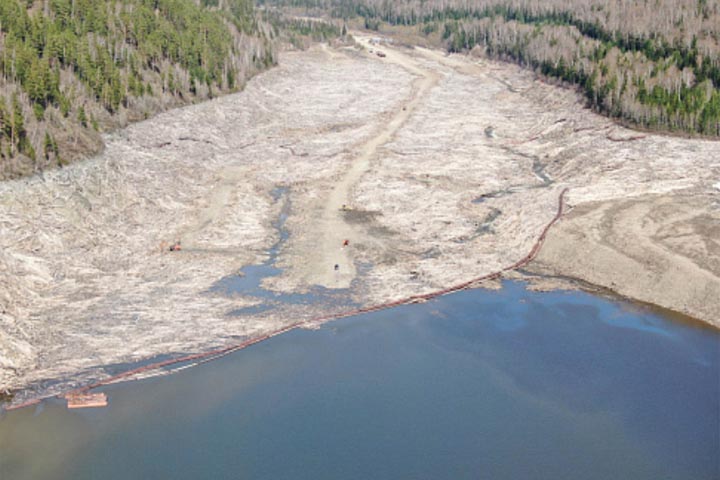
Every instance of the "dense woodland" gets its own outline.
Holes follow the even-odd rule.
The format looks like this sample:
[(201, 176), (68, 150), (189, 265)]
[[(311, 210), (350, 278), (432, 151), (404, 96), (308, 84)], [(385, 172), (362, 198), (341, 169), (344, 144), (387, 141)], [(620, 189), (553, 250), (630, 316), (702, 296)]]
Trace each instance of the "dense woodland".
[(301, 8), (309, 14), (328, 12), (339, 18), (348, 19), (362, 18), (367, 28), (381, 30), (386, 26), (404, 26), (425, 37), (440, 40), (449, 51), (479, 49), (489, 56), (514, 61), (552, 77), (574, 84), (583, 91), (592, 107), (610, 116), (648, 128), (720, 136), (720, 3), (716, 0), (290, 0), (264, 0), (272, 5)]
[(101, 148), (98, 132), (144, 118), (158, 111), (240, 88), (249, 76), (275, 62), (270, 28), (258, 19), (249, 0), (0, 0), (0, 179), (39, 171), (49, 165), (60, 164)]
[[(254, 11), (253, 0), (0, 0), (0, 179), (30, 173), (80, 157), (102, 148), (99, 133), (169, 108), (238, 89), (251, 75), (275, 62), (275, 42), (279, 38), (302, 48), (309, 39), (322, 40), (340, 35), (339, 27), (330, 24), (284, 17), (265, 7), (261, 15)], [(357, 19), (369, 29), (405, 29), (454, 51), (477, 50), (489, 56), (518, 62), (545, 75), (573, 84), (583, 91), (590, 106), (610, 116), (649, 128), (720, 136), (720, 4), (719, 0), (352, 0), (258, 0), (263, 5), (294, 7), (310, 14), (326, 13), (343, 20)]]

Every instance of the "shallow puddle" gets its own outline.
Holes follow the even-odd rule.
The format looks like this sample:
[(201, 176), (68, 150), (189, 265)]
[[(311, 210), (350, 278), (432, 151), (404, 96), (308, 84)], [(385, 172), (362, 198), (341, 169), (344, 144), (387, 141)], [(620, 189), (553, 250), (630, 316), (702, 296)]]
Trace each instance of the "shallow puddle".
[(278, 233), (278, 241), (268, 250), (268, 257), (262, 264), (244, 266), (238, 274), (226, 277), (218, 281), (212, 288), (213, 292), (220, 292), (226, 295), (234, 295), (238, 294), (260, 300), (259, 304), (233, 311), (230, 315), (254, 315), (266, 312), (281, 306), (292, 305), (332, 305), (336, 307), (344, 307), (348, 309), (359, 306), (350, 300), (348, 289), (340, 289), (330, 290), (323, 287), (314, 287), (307, 293), (286, 293), (269, 290), (263, 287), (262, 283), (264, 279), (280, 275), (284, 271), (276, 265), (277, 259), (289, 237), (289, 232), (285, 226), (291, 210), (291, 205), (288, 195), (288, 188), (280, 186), (272, 190), (271, 194), (275, 202), (281, 202), (281, 209), (278, 217), (273, 223), (273, 227)]

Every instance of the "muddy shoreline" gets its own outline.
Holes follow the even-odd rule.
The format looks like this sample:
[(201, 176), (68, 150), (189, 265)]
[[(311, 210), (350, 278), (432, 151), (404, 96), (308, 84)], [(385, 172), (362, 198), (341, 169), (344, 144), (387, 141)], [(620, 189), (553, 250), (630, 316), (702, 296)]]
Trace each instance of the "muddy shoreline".
[(616, 291), (598, 284), (594, 284), (582, 279), (570, 276), (545, 272), (536, 265), (530, 265), (507, 276), (508, 280), (526, 282), (528, 290), (545, 292), (546, 291), (566, 290), (571, 291), (576, 290), (581, 291), (613, 301), (624, 302), (641, 311), (646, 311), (660, 315), (673, 321), (690, 327), (715, 331), (720, 330), (715, 324), (702, 320), (676, 310), (653, 303), (626, 296)]
[[(279, 272), (259, 281), (266, 295), (298, 298), (324, 287), (353, 305), (375, 305), (430, 292), (499, 270), (524, 257), (555, 213), (558, 194), (567, 187), (573, 211), (553, 229), (531, 270), (571, 276), (612, 288), (595, 274), (617, 281), (597, 266), (607, 264), (611, 273), (630, 263), (620, 254), (648, 238), (649, 260), (633, 250), (631, 268), (624, 270), (628, 290), (616, 289), (621, 295), (653, 302), (654, 289), (681, 293), (671, 279), (690, 286), (697, 275), (706, 280), (707, 294), (688, 294), (690, 308), (678, 308), (712, 324), (718, 316), (720, 298), (712, 300), (720, 258), (714, 239), (720, 192), (713, 187), (720, 179), (716, 142), (649, 135), (642, 137), (586, 110), (573, 92), (545, 84), (517, 66), (422, 49), (397, 49), (383, 44), (384, 58), (370, 53), (369, 38), (358, 35), (359, 47), (317, 47), (309, 51), (284, 54), (278, 67), (253, 79), (241, 93), (166, 113), (108, 136), (106, 151), (100, 156), (46, 175), (0, 184), (0, 391), (15, 390), (30, 398), (92, 383), (111, 376), (102, 366), (191, 351), (208, 351), (337, 311), (337, 305), (295, 301), (262, 311), (265, 300), (248, 291), (223, 291), (213, 288), (221, 279), (232, 279), (272, 258)], [(285, 190), (290, 207), (283, 225), (288, 237), (273, 251), (283, 233), (274, 227), (284, 208), (272, 195), (279, 187)], [(606, 213), (617, 203), (641, 210), (616, 210), (625, 227), (617, 232)], [(183, 251), (170, 253), (162, 245), (181, 239)], [(666, 199), (642, 211), (649, 198)], [(680, 277), (662, 273), (682, 269)]]
[[(622, 295), (616, 291), (575, 277), (541, 273), (541, 269), (531, 264), (505, 273), (496, 279), (489, 279), (467, 289), (497, 290), (502, 287), (498, 282), (505, 280), (526, 282), (529, 291), (554, 291), (558, 290), (569, 291), (577, 290), (616, 302), (622, 302), (631, 306), (641, 312), (645, 311), (660, 315), (675, 322), (692, 328), (717, 332), (720, 328), (715, 324), (698, 319), (678, 311)], [(130, 363), (117, 370), (121, 377), (117, 378), (103, 378), (98, 384), (79, 387), (79, 391), (83, 393), (86, 389), (123, 382), (128, 382), (172, 374), (175, 370), (170, 367), (180, 370), (222, 357), (237, 350), (231, 349), (227, 352), (217, 353), (211, 352), (201, 353), (199, 359), (185, 360), (185, 356), (181, 356), (177, 362), (167, 363), (170, 359), (165, 355), (144, 359), (134, 363)], [(67, 395), (69, 390), (59, 390), (54, 393), (28, 399), (26, 390), (42, 391), (39, 385), (31, 385), (22, 390), (0, 392), (0, 412), (4, 409), (11, 410), (31, 406), (46, 398)], [(309, 322), (296, 328), (316, 329), (325, 323), (334, 320), (330, 319), (319, 323)], [(19, 404), (14, 400), (18, 394), (25, 400)], [(125, 373), (142, 370), (144, 372), (126, 376)], [(341, 313), (338, 319), (349, 316)], [(168, 364), (161, 368), (153, 365)], [(97, 367), (107, 370), (107, 365)]]
[(614, 292), (623, 297), (649, 304), (706, 322), (716, 328), (720, 328), (720, 245), (717, 240), (720, 232), (720, 209), (713, 205), (714, 194), (679, 192), (671, 195), (651, 195), (582, 205), (568, 215), (555, 231), (550, 234), (546, 246), (531, 269), (537, 272), (569, 276)]

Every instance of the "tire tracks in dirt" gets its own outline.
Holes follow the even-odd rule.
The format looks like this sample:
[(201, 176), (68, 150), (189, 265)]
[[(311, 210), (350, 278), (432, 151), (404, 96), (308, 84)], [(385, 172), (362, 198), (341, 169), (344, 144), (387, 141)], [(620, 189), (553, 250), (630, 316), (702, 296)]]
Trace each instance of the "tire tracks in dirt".
[[(349, 168), (335, 184), (324, 203), (324, 208), (316, 229), (315, 241), (309, 242), (307, 249), (310, 254), (310, 246), (314, 247), (309, 269), (305, 276), (307, 283), (319, 285), (328, 288), (348, 288), (357, 274), (355, 265), (349, 249), (343, 248), (344, 239), (355, 239), (359, 234), (354, 226), (345, 221), (342, 212), (343, 205), (350, 204), (350, 192), (363, 176), (371, 167), (373, 158), (381, 147), (391, 141), (400, 128), (405, 124), (419, 104), (438, 83), (441, 78), (439, 73), (422, 67), (414, 58), (395, 49), (384, 49), (385, 56), (382, 61), (394, 63), (407, 70), (418, 77), (414, 82), (411, 96), (402, 105), (378, 130), (376, 135), (357, 147), (357, 153)], [(370, 46), (370, 38), (355, 34), (356, 41), (365, 46)]]

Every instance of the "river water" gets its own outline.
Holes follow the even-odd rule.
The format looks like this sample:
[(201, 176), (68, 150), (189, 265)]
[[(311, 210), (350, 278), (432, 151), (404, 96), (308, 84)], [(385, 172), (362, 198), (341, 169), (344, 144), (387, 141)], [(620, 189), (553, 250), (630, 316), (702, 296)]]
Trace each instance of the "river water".
[(171, 376), (106, 387), (110, 405), (103, 409), (67, 410), (61, 400), (46, 401), (38, 407), (5, 413), (0, 420), (0, 476), (1, 480), (44, 479), (531, 479), (720, 479), (720, 337), (716, 331), (676, 321), (628, 304), (577, 292), (530, 293), (522, 284), (507, 282), (501, 291), (470, 290), (449, 295), (421, 305), (411, 305), (328, 323), (317, 331), (294, 331), (213, 362)]

